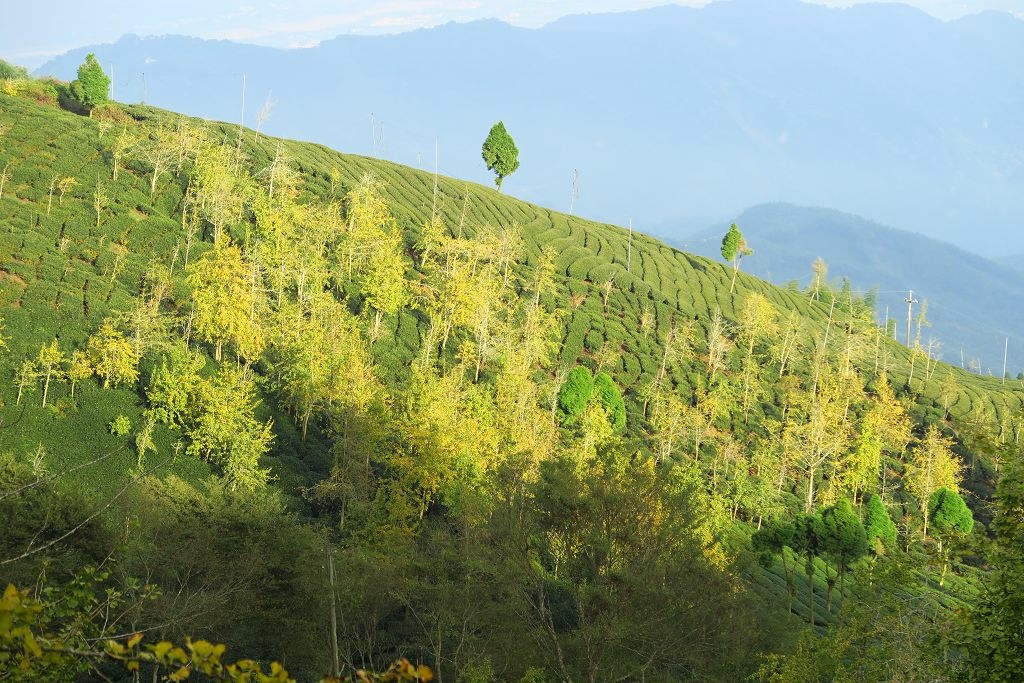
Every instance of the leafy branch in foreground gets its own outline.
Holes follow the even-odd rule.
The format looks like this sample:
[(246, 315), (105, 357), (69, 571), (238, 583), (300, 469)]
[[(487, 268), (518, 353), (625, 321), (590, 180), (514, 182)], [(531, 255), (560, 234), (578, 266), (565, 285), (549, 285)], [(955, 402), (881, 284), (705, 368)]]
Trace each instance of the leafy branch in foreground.
[[(266, 671), (260, 663), (250, 659), (228, 662), (223, 659), (227, 646), (202, 640), (187, 639), (183, 648), (169, 641), (143, 643), (143, 633), (135, 633), (124, 639), (106, 639), (99, 647), (87, 641), (81, 645), (52, 630), (45, 615), (45, 603), (32, 597), (27, 589), (20, 590), (10, 583), (0, 599), (0, 673), (9, 673), (26, 680), (33, 680), (62, 671), (72, 671), (82, 664), (117, 663), (130, 673), (153, 672), (153, 681), (160, 674), (165, 681), (184, 681), (197, 672), (208, 680), (226, 683), (289, 683), (294, 681), (279, 662), (271, 662)], [(426, 682), (433, 678), (431, 670), (425, 665), (415, 665), (402, 658), (381, 674), (360, 670), (345, 677), (324, 677), (322, 683), (366, 682), (395, 683), (405, 681)]]

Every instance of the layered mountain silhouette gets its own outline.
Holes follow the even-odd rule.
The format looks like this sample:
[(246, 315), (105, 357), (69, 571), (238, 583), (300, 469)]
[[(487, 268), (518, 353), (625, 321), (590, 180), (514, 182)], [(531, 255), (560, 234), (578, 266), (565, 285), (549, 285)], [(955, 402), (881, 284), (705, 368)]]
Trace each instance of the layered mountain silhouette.
[(835, 207), (930, 235), (989, 256), (1024, 251), (1024, 123), (1024, 22), (1008, 14), (985, 13), (946, 23), (902, 4), (866, 5), (837, 9), (787, 0), (722, 0), (699, 9), (670, 6), (626, 13), (571, 16), (532, 31), (493, 21), (453, 24), (391, 36), (342, 36), (309, 49), (283, 50), (173, 36), (146, 38), (128, 36), (111, 45), (84, 47), (57, 58), (37, 71), (69, 79), (90, 50), (115, 74), (114, 97), (124, 102), (141, 101), (213, 119), (236, 121), (242, 116), (242, 79), (246, 81), (245, 122), (251, 126), (268, 94), (274, 103), (265, 131), (432, 169), (436, 162), (442, 172), (488, 183), (479, 148), (491, 125), (502, 118), (520, 148), (521, 169), (504, 183), (506, 192), (555, 208), (569, 208), (572, 170), (580, 170), (579, 214), (621, 224), (632, 218), (637, 226), (678, 238), (690, 227), (768, 200)]
[[(1008, 369), (1013, 375), (1024, 368), (1024, 312), (1017, 303), (1024, 299), (1024, 273), (945, 243), (917, 234), (881, 225), (860, 217), (833, 210), (776, 203), (753, 207), (735, 218), (755, 254), (742, 260), (741, 269), (779, 284), (794, 283), (803, 290), (811, 284), (811, 263), (820, 256), (828, 264), (828, 279), (837, 287), (845, 277), (856, 292), (877, 288), (880, 323), (884, 321), (886, 309), (890, 320), (896, 320), (898, 340), (906, 341), (906, 298), (912, 289), (915, 300), (928, 302), (926, 317), (932, 323), (921, 330), (921, 341), (925, 345), (930, 337), (941, 343), (941, 359), (958, 366), (977, 359), (982, 373), (1001, 375), (1005, 342), (1009, 339)], [(720, 242), (730, 223), (726, 221), (677, 242), (685, 250), (721, 260)]]

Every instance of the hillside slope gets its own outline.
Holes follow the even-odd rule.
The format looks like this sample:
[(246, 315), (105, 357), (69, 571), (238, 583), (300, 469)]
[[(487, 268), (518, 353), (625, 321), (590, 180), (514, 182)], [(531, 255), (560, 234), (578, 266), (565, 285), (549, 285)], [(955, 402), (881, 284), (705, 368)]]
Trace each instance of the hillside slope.
[[(922, 344), (931, 336), (942, 343), (941, 358), (952, 364), (961, 365), (961, 349), (965, 363), (976, 359), (981, 372), (1001, 375), (1005, 338), (1009, 338), (1008, 370), (1012, 376), (1024, 368), (1024, 312), (1006, 303), (1024, 298), (1024, 278), (1018, 270), (921, 235), (891, 228), (839, 211), (778, 203), (752, 207), (735, 218), (756, 253), (742, 263), (744, 270), (780, 285), (796, 280), (804, 288), (811, 280), (811, 263), (819, 256), (827, 262), (829, 280), (849, 279), (855, 291), (877, 288), (879, 321), (888, 307), (889, 319), (897, 321), (898, 338), (905, 343), (906, 295), (912, 289), (917, 300), (928, 300), (927, 318), (932, 324), (922, 331)], [(724, 227), (719, 225), (705, 229), (676, 243), (687, 250), (714, 259), (720, 259), (719, 249)]]
[[(368, 172), (379, 177), (410, 245), (434, 210), (448, 224), (470, 233), (486, 225), (521, 226), (526, 249), (526, 269), (535, 266), (542, 248), (553, 252), (565, 328), (559, 351), (559, 365), (564, 371), (579, 362), (610, 371), (625, 392), (633, 426), (640, 426), (641, 394), (657, 371), (672, 318), (697, 321), (699, 335), (707, 335), (715, 311), (736, 322), (739, 305), (750, 292), (761, 293), (782, 312), (794, 312), (821, 335), (830, 315), (829, 306), (742, 272), (730, 294), (731, 271), (720, 263), (679, 251), (645, 235), (559, 213), (505, 196), (485, 187), (362, 156), (341, 154), (319, 145), (256, 136), (247, 133), (246, 150), (254, 169), (266, 168), (279, 151), (298, 167), (310, 196), (338, 196)], [(152, 199), (146, 170), (126, 166), (117, 184), (111, 182), (110, 125), (0, 94), (0, 124), (7, 126), (1, 160), (9, 175), (0, 204), (2, 267), (0, 286), (10, 350), (0, 360), (0, 371), (12, 378), (16, 363), (55, 337), (63, 344), (80, 345), (110, 312), (128, 309), (147, 269), (154, 262), (172, 263), (186, 242), (180, 215), (184, 186), (172, 176), (163, 176)], [(3, 424), (21, 426), (5, 432), (5, 446), (26, 452), (41, 445), (62, 462), (79, 462), (116, 441), (102, 431), (119, 413), (139, 418), (142, 405), (134, 391), (109, 390), (113, 398), (40, 412), (16, 406), (16, 386), (5, 383)], [(1009, 383), (951, 368), (959, 384), (949, 408), (954, 415), (985, 415), (1006, 434), (1024, 403), (1018, 382)], [(290, 419), (275, 420), (278, 435), (270, 461), (286, 489), (316, 481), (326, 473), (330, 461), (302, 442)], [(401, 313), (390, 338), (373, 346), (380, 362), (399, 378), (421, 345), (426, 330), (412, 311)], [(886, 366), (895, 386), (904, 383), (911, 372), (905, 347), (890, 340), (877, 341), (872, 363)], [(136, 458), (121, 446), (119, 455), (94, 473), (95, 486), (110, 487)], [(940, 382), (923, 382), (918, 371), (913, 391), (921, 411), (939, 415)], [(161, 110), (132, 106), (128, 111), (147, 129), (184, 120)], [(174, 464), (185, 476), (201, 476), (207, 465), (188, 458)], [(238, 128), (213, 123), (212, 132), (233, 141)], [(155, 438), (168, 449), (175, 436), (160, 427)], [(62, 198), (58, 181), (68, 176), (76, 179)], [(99, 221), (96, 213), (97, 187), (101, 196)]]
[[(584, 295), (583, 304), (567, 307), (569, 332), (560, 355), (566, 365), (609, 340), (623, 352), (616, 374), (626, 388), (636, 386), (650, 376), (660, 349), (658, 339), (667, 328), (669, 316), (696, 317), (705, 328), (714, 310), (736, 321), (738, 303), (745, 292), (759, 292), (784, 311), (795, 311), (814, 324), (825, 326), (828, 308), (802, 295), (741, 272), (734, 293), (729, 294), (730, 270), (718, 261), (682, 252), (644, 234), (559, 213), (500, 194), (487, 187), (439, 175), (435, 200), (433, 174), (385, 161), (335, 152), (323, 146), (262, 136), (259, 141), (246, 140), (253, 167), (262, 169), (270, 164), (278, 146), (297, 165), (312, 195), (330, 196), (332, 171), (341, 179), (334, 195), (353, 185), (367, 172), (382, 179), (394, 213), (412, 243), (433, 209), (449, 223), (471, 231), (489, 224), (520, 225), (527, 247), (527, 266), (533, 266), (542, 248), (554, 251), (563, 293)], [(2, 283), (13, 330), (32, 329), (34, 340), (15, 340), (13, 350), (21, 351), (53, 332), (75, 336), (110, 309), (125, 304), (148, 259), (169, 254), (182, 239), (179, 216), (182, 188), (165, 176), (154, 200), (149, 197), (145, 172), (133, 173), (125, 183), (130, 190), (109, 197), (100, 228), (83, 226), (81, 237), (62, 241), (61, 230), (88, 220), (97, 186), (109, 188), (110, 159), (95, 121), (3, 96), (3, 117), (8, 126), (3, 160), (11, 177), (2, 200), (9, 265)], [(56, 189), (49, 217), (46, 213), (49, 180), (69, 175), (79, 180), (61, 201)], [(147, 127), (175, 119), (164, 111), (132, 106), (131, 113)], [(999, 381), (962, 374), (969, 387), (1005, 392)], [(644, 337), (639, 318), (646, 305), (656, 315), (656, 333)], [(901, 344), (889, 344), (896, 374), (907, 355)], [(605, 315), (601, 284), (613, 282)], [(90, 306), (87, 317), (81, 303), (83, 286)], [(225, 137), (235, 135), (231, 126), (218, 127)], [(84, 287), (86, 280), (104, 282), (98, 287)], [(82, 252), (68, 254), (69, 242)], [(39, 318), (39, 308), (54, 310)], [(53, 306), (58, 290), (62, 300)]]
[[(738, 680), (756, 665), (755, 651), (777, 647), (789, 631), (754, 626), (755, 603), (786, 625), (803, 618), (823, 630), (839, 615), (828, 557), (818, 556), (806, 599), (793, 600), (793, 553), (744, 565), (750, 533), (763, 523), (825, 509), (881, 486), (909, 544), (917, 538), (914, 462), (922, 454), (938, 453), (982, 522), (987, 519), (993, 469), (1022, 434), (1020, 384), (972, 374), (914, 355), (880, 333), (860, 300), (808, 297), (619, 227), (559, 214), (466, 182), (145, 107), (100, 109), (90, 119), (1, 94), (0, 289), (7, 347), (0, 355), (0, 440), (31, 478), (41, 470), (75, 474), (76, 495), (99, 496), (98, 516), (129, 488), (133, 499), (112, 509), (108, 523), (133, 537), (124, 561), (138, 577), (157, 567), (169, 600), (153, 621), (174, 617), (183, 580), (206, 607), (241, 591), (246, 610), (187, 613), (182, 628), (242, 643), (246, 655), (294, 658), (312, 671), (328, 659), (319, 642), (327, 616), (324, 544), (336, 543), (349, 613), (368, 619), (342, 625), (348, 645), (366, 662), (420, 648), (419, 608), (442, 614), (456, 640), (467, 622), (452, 612), (473, 603), (476, 647), (511, 666), (555, 665), (524, 633), (546, 633), (547, 616), (526, 623), (503, 591), (530, 598), (538, 580), (592, 587), (589, 558), (540, 570), (527, 548), (539, 538), (560, 547), (563, 533), (588, 535), (575, 549), (595, 542), (564, 509), (580, 510), (594, 530), (634, 544), (637, 570), (679, 569), (678, 551), (708, 570), (708, 582), (686, 571), (672, 584), (643, 572), (635, 585), (707, 597), (711, 579), (742, 605), (722, 611), (717, 597), (696, 613), (688, 601), (663, 620), (666, 642), (678, 642), (678, 619), (716, 618), (715, 637), (745, 643), (700, 654), (702, 664), (724, 667), (715, 680)], [(510, 352), (471, 370), (477, 341), (464, 321), (447, 347), (430, 334), (445, 312), (431, 306), (430, 287), (441, 291), (463, 264), (485, 271), (511, 304), (483, 322)], [(362, 211), (393, 212), (398, 264), (413, 299), (376, 320), (360, 281), (344, 276)], [(135, 357), (140, 373), (113, 389), (103, 380), (58, 378), (40, 406), (41, 365), (53, 346), (68, 354), (93, 347), (112, 317), (125, 347), (149, 337), (167, 342)], [(227, 323), (250, 333), (221, 347), (200, 331), (202, 297), (223, 292), (256, 301)], [(956, 564), (943, 587), (929, 588), (927, 561), (914, 555), (911, 594), (926, 593), (948, 610), (965, 603), (976, 570)], [(636, 629), (651, 627), (645, 609), (600, 608), (613, 619), (638, 617), (617, 646), (624, 671), (637, 670)], [(861, 479), (850, 464), (878, 416), (898, 422)], [(173, 139), (157, 165), (136, 154), (114, 158), (118, 137), (128, 131), (142, 140)], [(498, 234), (523, 239), (522, 255), (503, 261), (513, 272), (472, 256)], [(562, 400), (569, 370), (577, 377), (601, 370), (580, 415)], [(557, 334), (555, 360), (514, 361), (550, 341)], [(294, 386), (329, 396), (303, 414)], [(387, 201), (359, 204), (369, 172)], [(430, 661), (459, 672), (468, 661), (431, 655)], [(273, 288), (279, 262), (298, 286)], [(624, 510), (609, 533), (604, 509)], [(269, 329), (267, 347), (244, 346), (262, 334)], [(37, 531), (26, 517), (23, 532), (30, 546)], [(189, 132), (202, 133), (202, 143), (187, 151)], [(222, 440), (201, 451), (209, 428)], [(168, 537), (186, 550), (164, 554)], [(584, 637), (566, 626), (555, 638)], [(616, 568), (608, 590), (621, 594)], [(206, 221), (192, 220), (204, 200)], [(281, 601), (267, 614), (268, 594)], [(234, 539), (245, 539), (241, 562)]]

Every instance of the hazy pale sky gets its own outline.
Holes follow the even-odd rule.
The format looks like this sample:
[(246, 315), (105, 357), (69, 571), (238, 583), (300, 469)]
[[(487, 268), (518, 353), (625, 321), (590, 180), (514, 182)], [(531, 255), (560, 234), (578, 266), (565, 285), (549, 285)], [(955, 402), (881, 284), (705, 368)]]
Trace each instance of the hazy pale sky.
[[(0, 25), (0, 57), (34, 68), (51, 57), (82, 45), (110, 42), (129, 32), (141, 35), (179, 34), (225, 39), (279, 47), (305, 47), (342, 33), (374, 34), (399, 32), (443, 23), (495, 17), (517, 25), (535, 27), (569, 14), (630, 10), (667, 4), (667, 0), (225, 0), (177, 0), (173, 2), (128, 0), (43, 0), (36, 2), (20, 2), (4, 11), (5, 19)], [(1024, 0), (902, 0), (944, 20), (986, 10), (1008, 11), (1024, 18)], [(862, 3), (868, 0), (808, 0), (815, 3), (839, 7)], [(708, 0), (678, 0), (676, 4), (695, 6), (706, 5)]]

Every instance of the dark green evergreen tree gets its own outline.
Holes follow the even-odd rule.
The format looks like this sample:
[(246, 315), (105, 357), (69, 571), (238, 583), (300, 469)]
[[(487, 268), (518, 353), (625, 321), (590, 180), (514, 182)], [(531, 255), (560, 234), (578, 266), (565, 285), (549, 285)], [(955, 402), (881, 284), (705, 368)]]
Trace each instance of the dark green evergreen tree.
[(966, 535), (972, 533), (974, 521), (972, 513), (962, 498), (957, 492), (943, 486), (933, 493), (929, 500), (929, 523), (936, 534), (944, 535), (955, 533)]
[(622, 395), (611, 376), (604, 372), (599, 372), (594, 379), (593, 387), (600, 404), (608, 413), (609, 420), (615, 432), (620, 433), (625, 432), (626, 422), (625, 404)]
[(962, 631), (962, 644), (964, 651), (965, 679), (973, 683), (1015, 683), (1021, 681), (1021, 673), (1024, 669), (1024, 541), (1024, 460), (1018, 457), (1009, 460), (1002, 473), (996, 493), (996, 513), (992, 526), (995, 533), (995, 550), (992, 556), (993, 570), (983, 577), (983, 584), (977, 602), (966, 614), (966, 622)]
[(958, 493), (946, 487), (942, 487), (933, 493), (929, 500), (928, 506), (929, 524), (934, 536), (938, 543), (937, 549), (943, 564), (940, 581), (940, 585), (944, 585), (944, 579), (949, 566), (949, 543), (969, 534), (973, 531), (974, 522), (972, 513)]
[(496, 173), (495, 182), (500, 192), (504, 178), (510, 175), (519, 168), (518, 150), (512, 138), (507, 131), (502, 121), (498, 121), (491, 129), (482, 147), (482, 155), (488, 170)]
[(77, 73), (78, 77), (70, 85), (70, 93), (73, 100), (86, 111), (91, 113), (93, 108), (108, 101), (110, 83), (110, 79), (104, 72), (100, 64), (93, 53), (89, 53)]
[[(866, 532), (857, 515), (847, 500), (841, 499), (834, 505), (821, 512), (823, 535), (822, 543), (823, 549), (832, 559), (838, 568), (840, 583), (840, 602), (843, 598), (845, 573), (850, 564), (866, 554), (868, 550)], [(832, 582), (830, 580), (828, 604), (831, 605)]]
[(792, 605), (795, 594), (795, 565), (791, 563), (786, 551), (786, 547), (795, 547), (795, 529), (793, 524), (777, 521), (768, 523), (754, 533), (752, 537), (753, 550), (758, 553), (761, 564), (765, 566), (770, 566), (771, 558), (776, 555), (780, 557), (782, 562), (787, 585), (788, 603), (788, 610), (792, 615)]
[(558, 405), (563, 424), (571, 424), (584, 412), (594, 390), (594, 379), (589, 369), (578, 365), (569, 372), (559, 391), (558, 398)]
[(798, 517), (794, 524), (793, 549), (804, 557), (806, 574), (808, 583), (808, 618), (809, 624), (813, 625), (815, 613), (814, 590), (815, 559), (824, 551), (825, 529), (820, 516), (815, 514), (808, 514)]
[(864, 523), (868, 548), (877, 555), (883, 554), (884, 549), (892, 549), (896, 547), (897, 537), (897, 530), (882, 499), (878, 495), (871, 494), (868, 499), (866, 507), (866, 515)]

